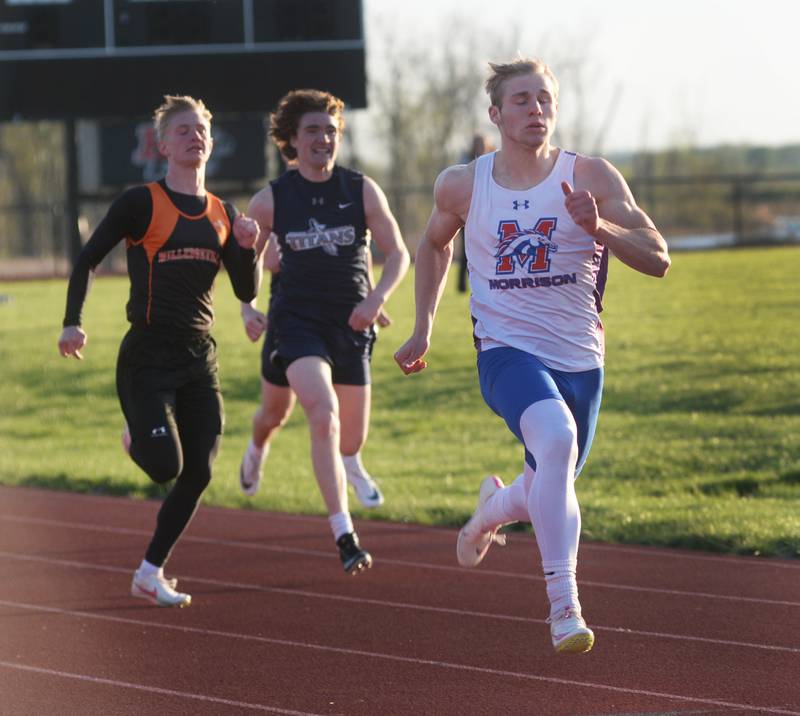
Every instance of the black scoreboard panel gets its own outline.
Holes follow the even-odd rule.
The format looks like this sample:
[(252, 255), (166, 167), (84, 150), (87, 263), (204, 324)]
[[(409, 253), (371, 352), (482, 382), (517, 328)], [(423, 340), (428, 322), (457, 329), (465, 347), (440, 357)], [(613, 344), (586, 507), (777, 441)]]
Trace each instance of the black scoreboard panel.
[(353, 107), (366, 106), (366, 79), (361, 0), (0, 0), (0, 118), (52, 119), (70, 117), (114, 117), (149, 114), (165, 94), (189, 94), (202, 98), (214, 113), (270, 111), (283, 93), (295, 87), (315, 87), (333, 92)]
[(53, 2), (29, 0), (4, 0), (0, 5), (0, 53), (8, 51), (43, 51), (67, 48), (101, 48), (105, 46), (104, 20), (104, 0), (73, 0), (69, 2)]
[(254, 0), (254, 32), (257, 41), (272, 42), (286, 41), (331, 40), (356, 40), (362, 37), (360, 2), (331, 2), (327, 0), (309, 0), (298, 2), (294, 0)]
[(241, 0), (182, 0), (167, 2), (160, 0), (143, 1), (115, 0), (115, 42), (118, 47), (164, 46), (177, 45), (203, 45), (224, 43), (243, 44), (245, 40), (242, 6)]

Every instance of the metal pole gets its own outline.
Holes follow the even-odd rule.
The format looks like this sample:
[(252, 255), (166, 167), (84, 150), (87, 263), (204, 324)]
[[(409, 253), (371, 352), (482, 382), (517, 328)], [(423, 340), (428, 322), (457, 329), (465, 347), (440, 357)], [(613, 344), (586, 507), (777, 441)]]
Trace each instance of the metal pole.
[(734, 233), (735, 241), (740, 244), (744, 237), (743, 206), (743, 184), (739, 181), (734, 181), (732, 188), (732, 192)]
[(78, 165), (76, 134), (76, 124), (74, 118), (64, 120), (64, 135), (66, 166), (66, 214), (67, 246), (70, 262), (73, 267), (82, 248), (82, 244), (79, 226)]

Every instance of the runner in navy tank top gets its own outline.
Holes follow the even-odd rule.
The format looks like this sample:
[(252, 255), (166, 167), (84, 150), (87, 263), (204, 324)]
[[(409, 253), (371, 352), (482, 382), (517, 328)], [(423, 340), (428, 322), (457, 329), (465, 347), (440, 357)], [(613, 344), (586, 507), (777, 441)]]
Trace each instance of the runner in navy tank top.
[[(280, 287), (280, 251), (277, 241), (270, 241), (264, 256), (264, 266), (271, 274), (268, 310), (263, 314), (257, 307), (257, 298), (241, 304), (241, 312), (245, 333), (251, 341), (256, 342), (265, 334), (261, 352), (262, 402), (253, 418), (252, 438), (244, 453), (239, 472), (240, 486), (245, 495), (252, 496), (257, 493), (263, 473), (263, 467), (273, 439), (288, 420), (296, 402), (294, 393), (290, 388), (284, 367), (272, 359), (277, 347), (274, 329), (267, 331), (267, 316)], [(385, 501), (378, 484), (364, 467), (360, 453), (366, 438), (363, 421), (355, 421), (344, 418), (341, 422), (340, 451), (345, 467), (347, 481), (364, 507), (370, 509), (380, 507)], [(382, 307), (373, 328), (377, 337), (378, 327), (387, 328), (393, 321)], [(374, 285), (371, 252), (367, 250), (367, 269), (370, 291)], [(255, 445), (262, 445), (259, 455)]]
[(523, 472), (508, 488), (494, 474), (482, 480), (475, 512), (459, 533), (456, 558), (463, 567), (474, 567), (482, 561), (493, 541), (504, 541), (497, 529), (508, 522), (532, 521), (538, 545), (550, 604), (551, 641), (556, 651), (577, 653), (591, 650), (595, 638), (582, 616), (576, 577), (580, 513), (573, 482), (588, 454), (594, 434), (602, 393), (604, 345), (600, 311), (609, 251), (631, 268), (648, 275), (663, 276), (670, 266), (666, 243), (647, 215), (636, 204), (623, 176), (603, 159), (578, 156), (550, 144), (557, 117), (558, 84), (549, 67), (541, 61), (521, 57), (506, 64), (492, 64), (486, 87), (491, 99), (490, 118), (500, 131), (501, 149), (467, 164), (447, 168), (436, 181), (434, 209), (417, 253), (416, 272), (417, 320), (414, 333), (394, 357), (406, 375), (424, 369), (435, 311), (448, 268), (452, 237), (463, 226), (470, 274), (472, 315), (480, 386), (484, 399), (525, 446)]
[[(354, 574), (372, 565), (372, 556), (360, 546), (348, 508), (347, 481), (351, 481), (363, 503), (377, 507), (383, 498), (361, 463), (358, 453), (367, 435), (370, 399), (370, 359), (375, 323), (385, 302), (408, 269), (409, 258), (383, 192), (369, 177), (335, 164), (344, 121), (342, 101), (328, 93), (315, 90), (296, 90), (283, 97), (271, 119), (271, 134), (283, 156), (296, 165), (252, 198), (248, 211), (259, 223), (263, 234), (279, 244), (267, 250), (267, 256), (280, 255), (280, 278), (270, 302), (262, 377), (262, 403), (253, 420), (253, 434), (240, 466), (240, 485), (248, 495), (256, 492), (272, 434), (290, 413), (293, 391), (306, 413), (310, 428), (312, 465), (345, 571)], [(367, 258), (369, 234), (386, 259), (378, 284), (371, 288)], [(273, 377), (285, 373), (288, 387)], [(254, 313), (243, 307), (246, 322)]]
[(176, 591), (176, 581), (165, 578), (163, 570), (174, 546), (197, 509), (202, 494), (211, 479), (211, 468), (218, 449), (224, 421), (214, 340), (209, 333), (213, 323), (212, 288), (221, 263), (225, 266), (237, 298), (248, 301), (256, 294), (260, 275), (255, 247), (260, 229), (254, 220), (237, 215), (235, 208), (205, 190), (205, 167), (214, 143), (210, 135), (210, 114), (203, 103), (190, 97), (167, 97), (154, 116), (160, 150), (169, 163), (165, 180), (127, 190), (114, 202), (80, 254), (70, 278), (64, 326), (58, 345), (62, 355), (79, 358), (87, 337), (80, 324), (91, 272), (118, 243), (125, 240), (131, 288), (126, 312), (132, 327), (122, 340), (117, 365), (117, 391), (126, 422), (123, 444), (132, 459), (158, 484), (176, 480), (159, 511), (155, 532), (132, 582), (131, 594), (163, 606), (187, 606), (191, 601), (190, 595)]

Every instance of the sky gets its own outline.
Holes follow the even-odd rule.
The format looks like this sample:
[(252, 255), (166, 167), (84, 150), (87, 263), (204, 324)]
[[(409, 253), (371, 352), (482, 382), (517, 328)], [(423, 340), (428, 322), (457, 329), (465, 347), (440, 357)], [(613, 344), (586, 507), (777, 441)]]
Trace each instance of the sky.
[[(603, 131), (602, 147), (605, 153), (646, 149), (655, 150), (676, 145), (703, 147), (726, 143), (775, 146), (800, 142), (800, 52), (796, 51), (800, 17), (800, 0), (551, 0), (547, 2), (513, 0), (364, 0), (368, 76), (374, 80), (381, 72), (382, 39), (390, 27), (395, 41), (412, 43), (459, 42), (447, 33), (450, 18), (471, 18), (477, 29), (500, 37), (506, 31), (519, 38), (519, 46), (494, 46), (493, 56), (479, 59), (511, 59), (517, 51), (553, 62), (578, 47), (583, 51), (592, 88), (589, 94), (589, 133)], [(561, 120), (568, 125), (576, 108), (570, 104), (562, 81)]]

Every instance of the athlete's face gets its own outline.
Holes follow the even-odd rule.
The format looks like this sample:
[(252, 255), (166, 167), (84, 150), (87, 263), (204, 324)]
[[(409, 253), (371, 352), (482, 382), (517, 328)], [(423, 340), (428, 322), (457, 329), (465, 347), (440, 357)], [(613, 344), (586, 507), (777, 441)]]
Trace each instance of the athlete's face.
[(297, 152), (297, 160), (300, 165), (316, 169), (326, 169), (331, 167), (335, 162), (340, 140), (339, 123), (337, 116), (323, 112), (310, 112), (302, 115), (296, 135), (291, 139), (291, 144)]
[(159, 149), (169, 162), (188, 167), (199, 167), (206, 163), (210, 155), (213, 145), (209, 121), (198, 112), (194, 110), (187, 110), (177, 113), (170, 118), (163, 138), (159, 145)]
[(531, 147), (541, 146), (548, 142), (555, 129), (557, 114), (557, 101), (553, 84), (548, 76), (537, 73), (512, 77), (505, 81), (502, 87), (502, 99), (500, 107), (493, 106), (488, 110), (491, 121), (498, 126), (504, 138)]

